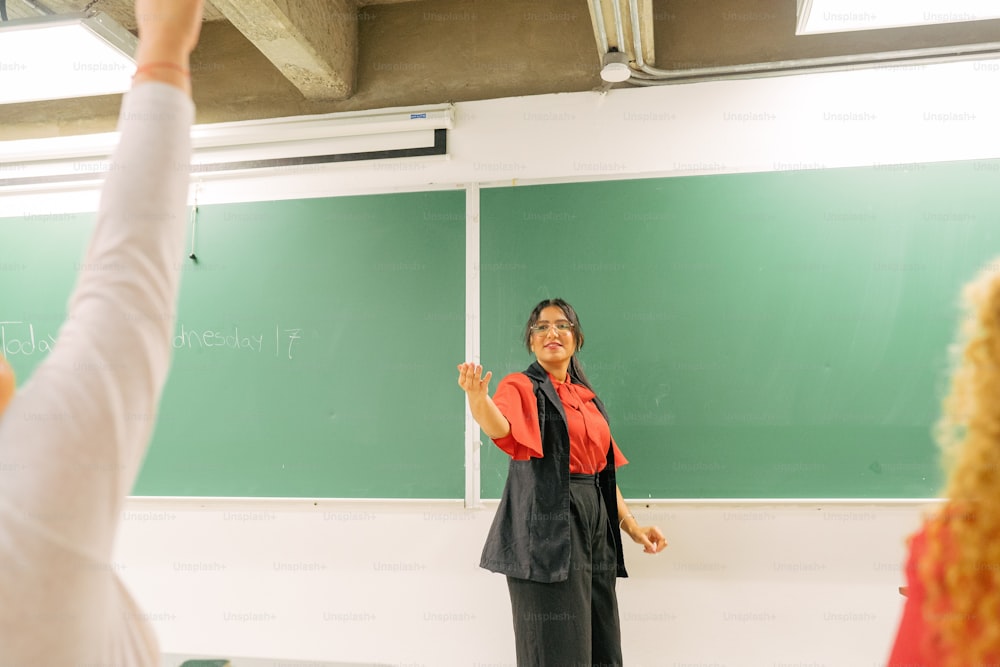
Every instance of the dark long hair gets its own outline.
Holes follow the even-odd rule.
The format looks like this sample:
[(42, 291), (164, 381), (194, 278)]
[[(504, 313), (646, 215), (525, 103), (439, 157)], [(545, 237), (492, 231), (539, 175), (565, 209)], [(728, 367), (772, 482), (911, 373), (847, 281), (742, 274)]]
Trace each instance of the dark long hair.
[(545, 308), (552, 306), (560, 308), (566, 317), (573, 325), (573, 334), (575, 342), (575, 351), (570, 361), (569, 368), (570, 375), (574, 381), (585, 386), (593, 391), (592, 385), (584, 372), (576, 353), (583, 348), (585, 338), (581, 323), (575, 309), (562, 298), (550, 298), (539, 302), (532, 310), (525, 326), (523, 339), (527, 350), (531, 353), (531, 329), (537, 323), (541, 313)]

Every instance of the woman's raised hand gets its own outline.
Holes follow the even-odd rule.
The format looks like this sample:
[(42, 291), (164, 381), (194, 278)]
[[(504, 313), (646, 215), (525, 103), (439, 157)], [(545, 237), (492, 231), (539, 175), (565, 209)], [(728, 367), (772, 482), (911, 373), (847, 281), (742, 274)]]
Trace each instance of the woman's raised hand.
[(137, 69), (133, 79), (134, 83), (141, 83), (145, 81), (155, 81), (175, 86), (191, 95), (190, 56), (198, 42), (203, 14), (203, 0), (136, 0), (135, 8), (139, 39), (135, 57)]
[(457, 366), (459, 373), (458, 384), (466, 392), (470, 411), (472, 416), (486, 435), (493, 439), (505, 437), (510, 433), (510, 424), (488, 394), (488, 386), (492, 375), (491, 371), (484, 374), (481, 365), (468, 362)]
[(458, 384), (468, 395), (470, 400), (488, 396), (488, 385), (492, 376), (492, 372), (487, 372), (483, 375), (483, 370), (481, 365), (468, 362), (457, 365), (459, 373)]
[(203, 15), (203, 0), (135, 0), (136, 21), (142, 49), (157, 51), (156, 57), (179, 55), (186, 58), (194, 49), (198, 41)]

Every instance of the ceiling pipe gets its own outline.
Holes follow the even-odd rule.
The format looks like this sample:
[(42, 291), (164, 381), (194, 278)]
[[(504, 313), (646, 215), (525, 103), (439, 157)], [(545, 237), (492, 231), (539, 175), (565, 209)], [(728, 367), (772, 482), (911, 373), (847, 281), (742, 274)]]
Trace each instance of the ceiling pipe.
[(617, 0), (613, 0), (614, 16), (617, 38), (617, 47), (619, 51), (626, 52), (625, 38), (624, 33), (624, 23), (622, 19), (621, 3)]
[(607, 84), (624, 82), (630, 79), (636, 73), (631, 67), (627, 53), (622, 50), (624, 43), (623, 24), (620, 13), (620, 5), (615, 1), (615, 23), (618, 30), (618, 47), (611, 47), (609, 42), (605, 25), (601, 0), (592, 0), (592, 7), (594, 14), (594, 21), (598, 30), (598, 45), (602, 61), (601, 78)]
[(35, 0), (21, 0), (27, 5), (36, 11), (38, 15), (54, 15), (56, 12), (42, 3)]
[(1000, 41), (982, 44), (942, 47), (853, 55), (780, 61), (743, 65), (726, 66), (672, 71), (666, 76), (633, 76), (628, 82), (641, 86), (674, 84), (718, 80), (751, 78), (849, 70), (887, 66), (912, 66), (1000, 56)]
[(604, 22), (603, 11), (601, 4), (601, 0), (591, 0), (591, 5), (594, 11), (594, 19), (599, 33), (598, 40), (598, 45), (601, 52), (601, 58), (610, 51), (610, 47)]
[[(641, 86), (662, 85), (717, 80), (752, 78), (867, 68), (890, 64), (903, 65), (929, 64), (994, 56), (1000, 57), (1000, 42), (996, 42), (871, 53), (799, 59), (735, 65), (668, 70), (652, 67), (644, 61), (637, 0), (629, 0), (633, 53), (629, 83)], [(591, 0), (599, 35), (599, 45), (605, 54), (610, 50), (600, 0)], [(614, 0), (616, 30), (619, 37), (619, 50), (623, 50), (624, 29), (619, 0)]]

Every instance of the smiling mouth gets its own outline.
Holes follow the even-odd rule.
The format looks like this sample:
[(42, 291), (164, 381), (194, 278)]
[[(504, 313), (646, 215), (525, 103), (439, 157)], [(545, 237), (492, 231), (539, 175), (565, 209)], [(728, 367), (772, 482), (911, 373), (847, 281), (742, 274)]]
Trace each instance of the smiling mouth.
[(547, 349), (557, 349), (562, 348), (562, 345), (557, 343), (550, 343), (545, 345), (546, 350)]

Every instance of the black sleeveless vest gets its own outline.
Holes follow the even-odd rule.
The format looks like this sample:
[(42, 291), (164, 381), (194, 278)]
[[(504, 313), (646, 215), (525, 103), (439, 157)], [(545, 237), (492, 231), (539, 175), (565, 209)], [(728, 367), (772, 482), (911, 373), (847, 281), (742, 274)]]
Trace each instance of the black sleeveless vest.
[[(570, 561), (569, 439), (563, 406), (545, 370), (536, 362), (522, 373), (532, 380), (537, 401), (543, 456), (523, 461), (511, 460), (506, 484), (483, 550), (480, 564), (483, 568), (517, 578), (546, 583), (565, 581), (568, 577)], [(617, 557), (617, 576), (626, 577), (620, 530), (616, 524), (617, 502), (614, 453), (609, 440), (606, 467), (598, 476), (599, 487), (608, 513), (608, 540), (614, 544)], [(602, 403), (595, 397), (594, 402), (606, 420), (607, 414)]]

